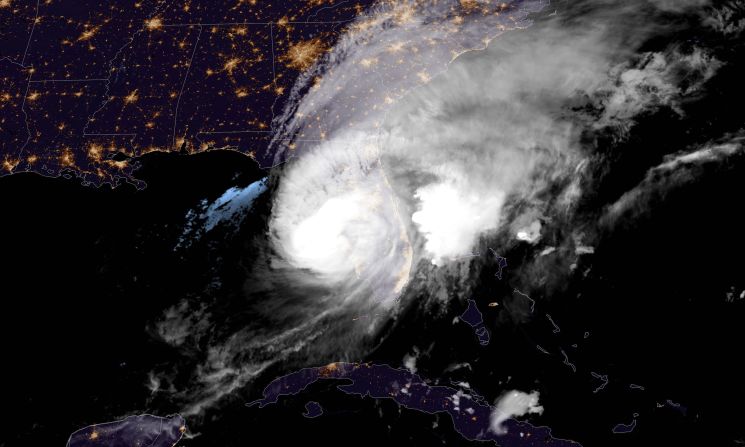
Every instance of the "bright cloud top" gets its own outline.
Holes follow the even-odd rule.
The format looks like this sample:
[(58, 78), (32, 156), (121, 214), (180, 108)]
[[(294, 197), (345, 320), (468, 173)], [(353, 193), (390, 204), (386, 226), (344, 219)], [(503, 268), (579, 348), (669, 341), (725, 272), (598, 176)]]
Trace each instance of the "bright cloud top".
[[(275, 121), (278, 131), (272, 144), (279, 161), (291, 147), (298, 155), (285, 170), (276, 195), (270, 223), (272, 242), (283, 262), (316, 275), (324, 284), (349, 287), (347, 298), (363, 288), (384, 301), (397, 296), (407, 282), (419, 243), (417, 231), (424, 235), (426, 255), (434, 264), (466, 252), (483, 231), (495, 228), (507, 192), (502, 187), (487, 192), (466, 180), (469, 160), (461, 160), (456, 164), (441, 163), (434, 159), (426, 160), (416, 173), (429, 175), (442, 171), (439, 183), (420, 184), (414, 192), (401, 187), (402, 174), (388, 164), (428, 130), (423, 127), (438, 124), (425, 120), (411, 123), (410, 129), (382, 127), (390, 113), (403, 108), (402, 98), (416, 85), (426, 83), (446, 68), (457, 53), (484, 46), (484, 41), (508, 29), (530, 24), (525, 19), (528, 12), (538, 10), (547, 2), (530, 0), (466, 7), (457, 2), (381, 2), (359, 18), (331, 52), (298, 83), (292, 93), (294, 100)], [(402, 163), (409, 166), (420, 158), (428, 141), (417, 141), (421, 143)], [(434, 155), (444, 157), (441, 149)]]
[[(583, 130), (598, 125), (628, 128), (637, 114), (654, 107), (673, 107), (688, 90), (679, 88), (680, 72), (696, 74), (697, 85), (709, 77), (712, 58), (696, 50), (676, 65), (666, 52), (629, 62), (633, 47), (611, 20), (602, 26), (566, 28), (545, 25), (526, 32), (505, 33), (492, 50), (448, 64), (452, 56), (515, 24), (496, 14), (450, 17), (448, 2), (433, 2), (430, 8), (417, 9), (407, 2), (384, 2), (358, 21), (308, 79), (318, 79), (306, 94), (302, 87), (295, 90), (297, 101), (279, 117), (275, 145), (279, 155), (289, 140), (299, 159), (288, 167), (276, 200), (272, 224), (276, 244), (291, 265), (313, 271), (335, 284), (351, 278), (368, 285), (385, 275), (384, 285), (376, 290), (389, 297), (391, 289), (400, 290), (411, 267), (422, 258), (441, 266), (471, 253), (479, 238), (507, 224), (505, 207), (518, 201), (528, 204), (516, 230), (522, 240), (537, 241), (541, 227), (522, 230), (538, 218), (546, 199), (539, 193), (569, 177), (583, 158), (580, 141)], [(582, 193), (576, 181), (563, 198), (576, 198)], [(511, 2), (515, 5), (545, 6), (545, 2)], [(648, 27), (640, 25), (633, 35), (642, 36)], [(583, 110), (598, 110), (599, 117)], [(656, 95), (639, 94), (651, 89)]]
[(441, 264), (445, 258), (453, 258), (467, 253), (474, 244), (478, 235), (485, 231), (496, 228), (499, 221), (499, 213), (505, 198), (504, 192), (496, 190), (491, 197), (483, 197), (453, 183), (434, 183), (419, 188), (413, 196), (420, 202), (419, 210), (413, 213), (411, 218), (426, 239), (425, 250), (432, 255), (432, 263)]
[(490, 428), (494, 433), (503, 434), (508, 430), (502, 425), (506, 420), (528, 414), (542, 414), (544, 409), (539, 403), (539, 391), (534, 391), (530, 394), (516, 390), (511, 390), (500, 397), (490, 417)]
[(349, 132), (342, 138), (330, 141), (298, 160), (288, 171), (280, 185), (270, 224), (275, 247), (293, 267), (314, 272), (324, 281), (337, 286), (350, 283), (363, 287), (374, 284), (374, 294), (383, 302), (395, 297), (403, 287), (411, 269), (412, 250), (404, 225), (397, 208), (397, 201), (380, 166), (377, 149), (367, 133)]

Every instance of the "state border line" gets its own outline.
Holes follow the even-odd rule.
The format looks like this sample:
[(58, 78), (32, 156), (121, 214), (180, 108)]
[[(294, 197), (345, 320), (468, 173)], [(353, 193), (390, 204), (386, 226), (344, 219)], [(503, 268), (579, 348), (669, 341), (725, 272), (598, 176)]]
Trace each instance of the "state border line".
[(260, 25), (264, 26), (269, 25), (296, 24), (341, 24), (353, 22), (356, 19), (348, 19), (350, 20), (330, 21), (294, 21), (280, 22), (276, 21), (260, 22), (220, 22), (208, 23), (194, 22), (178, 23), (162, 24), (159, 26), (164, 28), (168, 27), (178, 27), (201, 26), (214, 26), (218, 27), (227, 26), (256, 25)]

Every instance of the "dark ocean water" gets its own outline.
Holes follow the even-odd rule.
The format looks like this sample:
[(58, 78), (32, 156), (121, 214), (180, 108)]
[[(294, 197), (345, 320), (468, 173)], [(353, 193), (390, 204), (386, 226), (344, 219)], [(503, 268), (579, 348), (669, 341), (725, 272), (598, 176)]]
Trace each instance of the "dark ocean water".
[[(0, 225), (7, 241), (4, 248), (2, 334), (9, 414), (3, 438), (38, 444), (63, 444), (71, 429), (127, 413), (145, 410), (147, 370), (154, 365), (175, 360), (174, 352), (152, 335), (149, 324), (184, 295), (201, 289), (209, 274), (210, 254), (196, 251), (187, 260), (172, 250), (183, 228), (185, 214), (203, 198), (220, 196), (229, 186), (247, 184), (264, 176), (246, 156), (225, 152), (193, 156), (159, 153), (145, 158), (140, 173), (149, 186), (141, 192), (128, 185), (113, 189), (84, 187), (72, 180), (45, 178), (27, 173), (0, 179), (0, 187), (7, 211)], [(168, 413), (177, 408), (157, 409)]]

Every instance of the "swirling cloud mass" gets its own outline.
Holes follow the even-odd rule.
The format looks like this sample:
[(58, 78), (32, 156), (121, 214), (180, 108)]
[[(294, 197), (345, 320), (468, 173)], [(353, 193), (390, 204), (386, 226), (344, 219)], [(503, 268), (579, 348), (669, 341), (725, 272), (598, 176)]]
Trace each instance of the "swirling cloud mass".
[[(462, 69), (443, 82), (431, 81), (434, 74), (446, 68), (450, 60), (466, 49), (477, 48), (506, 29), (529, 25), (523, 18), (530, 11), (538, 11), (546, 2), (503, 3), (477, 2), (465, 7), (457, 2), (382, 2), (350, 27), (350, 31), (324, 61), (307, 75), (316, 74), (314, 86), (281, 117), (279, 135), (275, 140), (278, 154), (287, 149), (289, 140), (296, 155), (281, 180), (271, 219), (272, 239), (279, 254), (292, 266), (316, 272), (320, 279), (336, 285), (372, 286), (376, 301), (389, 302), (400, 294), (417, 262), (424, 258), (438, 265), (468, 253), (480, 235), (497, 227), (502, 205), (540, 157), (529, 144), (510, 145), (521, 136), (513, 134), (501, 135), (494, 125), (483, 125), (491, 118), (488, 108), (504, 101), (485, 104), (480, 88), (486, 88), (486, 79), (475, 81)], [(469, 111), (457, 120), (452, 120), (455, 109)], [(465, 82), (472, 83), (468, 89), (452, 89)], [(484, 115), (473, 115), (478, 102)], [(553, 132), (566, 134), (566, 129), (557, 128)], [(345, 298), (356, 294), (349, 288)], [(481, 131), (491, 129), (487, 136)]]
[[(612, 4), (598, 2), (574, 15), (544, 19), (539, 26), (531, 26), (528, 16), (549, 6), (547, 1), (501, 2), (454, 1), (381, 2), (360, 16), (328, 52), (303, 74), (291, 93), (292, 100), (275, 119), (272, 145), (277, 161), (266, 183), (272, 195), (267, 232), (252, 268), (252, 300), (265, 300), (252, 307), (260, 320), (277, 323), (259, 328), (250, 325), (210, 339), (210, 355), (196, 368), (196, 382), (205, 386), (189, 391), (187, 414), (198, 413), (223, 395), (244, 385), (273, 363), (297, 357), (313, 363), (360, 359), (370, 338), (401, 308), (397, 306), (408, 287), (424, 290), (433, 301), (465, 296), (472, 284), (467, 275), (477, 252), (486, 252), (485, 241), (496, 235), (511, 235), (513, 242), (539, 244), (556, 216), (571, 216), (582, 191), (588, 165), (593, 154), (586, 135), (604, 129), (622, 138), (640, 114), (664, 107), (681, 114), (680, 102), (697, 91), (717, 69), (720, 63), (703, 49), (672, 47), (660, 52), (640, 52), (641, 43), (659, 29), (652, 12), (670, 12), (671, 3), (642, 0)], [(159, 329), (164, 339), (182, 341), (188, 319), (181, 308), (174, 308)], [(557, 245), (566, 245), (574, 256), (592, 252), (585, 233), (563, 227)], [(547, 278), (569, 270), (563, 268), (541, 273)], [(548, 246), (541, 253), (548, 254), (564, 249)], [(441, 280), (450, 273), (456, 282)], [(324, 344), (311, 343), (323, 336)]]

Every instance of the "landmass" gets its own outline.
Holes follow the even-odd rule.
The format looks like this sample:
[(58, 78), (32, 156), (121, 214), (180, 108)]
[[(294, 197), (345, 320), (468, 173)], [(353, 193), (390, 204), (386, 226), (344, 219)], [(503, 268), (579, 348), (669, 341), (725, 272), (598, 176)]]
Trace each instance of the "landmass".
[(503, 272), (503, 271), (507, 266), (507, 259), (501, 256), (494, 250), (490, 248), (489, 249), (492, 253), (497, 263), (497, 271), (494, 275), (500, 280), (502, 280)]
[(554, 321), (550, 314), (545, 314), (545, 315), (552, 326), (552, 331), (554, 334), (562, 332), (561, 331), (561, 330), (557, 323)]
[(321, 380), (336, 380), (344, 382), (336, 387), (343, 393), (382, 399), (392, 399), (402, 407), (430, 414), (439, 413), (447, 413), (452, 420), (456, 431), (467, 440), (492, 441), (502, 447), (521, 446), (580, 446), (576, 442), (552, 437), (550, 428), (510, 419), (503, 424), (508, 432), (498, 435), (490, 429), (490, 419), (495, 408), (487, 403), (483, 397), (479, 396), (470, 390), (465, 391), (453, 387), (427, 384), (420, 376), (405, 369), (399, 369), (383, 364), (336, 362), (325, 366), (306, 368), (275, 379), (264, 389), (262, 398), (246, 405), (262, 408), (278, 402), (279, 397), (297, 395), (312, 384)]
[[(289, 136), (277, 147), (277, 127), (282, 125), (282, 111), (292, 111), (299, 79), (332, 50), (342, 36), (354, 33), (358, 41), (375, 41), (378, 27), (415, 26), (419, 15), (430, 11), (437, 2), (299, 0), (283, 2), (204, 0), (174, 3), (152, 0), (116, 5), (104, 0), (82, 0), (74, 2), (20, 2), (11, 0), (0, 3), (0, 97), (0, 176), (29, 171), (46, 176), (78, 177), (87, 185), (131, 183), (141, 188), (146, 185), (134, 176), (140, 156), (158, 151), (192, 154), (216, 149), (235, 150), (255, 159), (260, 166), (269, 167), (292, 156), (296, 141), (321, 141), (325, 136), (324, 122), (336, 118), (319, 115), (308, 119), (319, 125)], [(459, 54), (484, 47), (487, 41), (505, 30), (528, 26), (527, 15), (544, 7), (546, 0), (499, 1), (454, 0), (434, 23), (447, 38), (429, 42), (390, 42), (392, 49), (384, 54), (390, 60), (360, 60), (360, 70), (384, 83), (387, 77), (406, 75), (407, 83), (402, 91), (386, 92), (381, 89), (355, 92), (351, 98), (335, 98), (359, 110), (384, 108), (412, 87), (428, 82)], [(311, 89), (323, 82), (323, 75), (309, 77), (303, 88)], [(477, 28), (461, 33), (462, 23), (479, 23)], [(394, 70), (404, 59), (409, 73)], [(376, 4), (375, 14), (364, 16)]]
[(664, 403), (660, 404), (658, 402), (657, 407), (659, 408), (666, 407), (666, 406), (671, 408), (683, 415), (687, 415), (688, 408), (680, 404), (669, 399), (667, 399)]
[(620, 423), (614, 426), (612, 430), (613, 434), (622, 434), (629, 433), (633, 432), (637, 424), (637, 420), (638, 414), (634, 413), (633, 417), (632, 422), (628, 424)]
[(563, 364), (571, 368), (574, 373), (575, 371), (575, 374), (577, 370), (575, 364), (571, 362), (567, 354), (564, 350), (560, 348), (560, 351), (563, 357)]
[(596, 379), (600, 379), (600, 383), (593, 391), (593, 393), (596, 393), (602, 390), (607, 386), (609, 382), (608, 375), (606, 374), (602, 374), (594, 372), (591, 372), (591, 376)]
[(535, 300), (533, 299), (525, 293), (517, 289), (513, 289), (513, 292), (516, 293), (524, 298), (529, 301), (530, 305), (530, 312), (533, 313), (535, 309)]
[(323, 410), (321, 406), (318, 402), (313, 401), (309, 401), (305, 406), (306, 412), (302, 415), (307, 418), (315, 418), (320, 416), (323, 414)]
[(91, 447), (95, 446), (118, 447), (146, 446), (151, 447), (173, 447), (179, 442), (186, 430), (185, 422), (182, 416), (176, 415), (165, 417), (160, 417), (147, 414), (130, 416), (130, 417), (117, 421), (91, 425), (74, 432), (70, 437), (67, 443), (67, 447)]
[(488, 345), (490, 341), (490, 335), (483, 323), (483, 315), (477, 306), (476, 301), (469, 299), (468, 302), (468, 306), (465, 312), (460, 317), (460, 319), (472, 327), (481, 345), (484, 346)]

